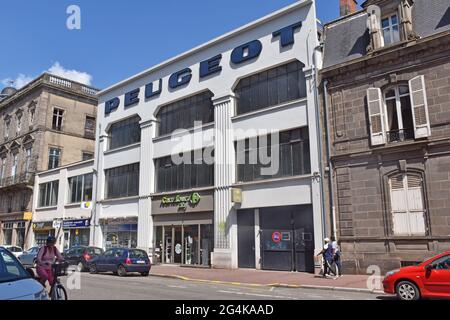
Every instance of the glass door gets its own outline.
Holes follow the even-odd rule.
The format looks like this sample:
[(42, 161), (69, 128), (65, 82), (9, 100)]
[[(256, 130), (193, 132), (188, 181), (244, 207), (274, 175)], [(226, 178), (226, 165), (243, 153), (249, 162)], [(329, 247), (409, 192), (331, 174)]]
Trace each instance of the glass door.
[(184, 226), (184, 243), (183, 247), (184, 253), (184, 259), (183, 263), (187, 265), (198, 265), (199, 263), (200, 248), (199, 245), (199, 225), (190, 225), (188, 226)]

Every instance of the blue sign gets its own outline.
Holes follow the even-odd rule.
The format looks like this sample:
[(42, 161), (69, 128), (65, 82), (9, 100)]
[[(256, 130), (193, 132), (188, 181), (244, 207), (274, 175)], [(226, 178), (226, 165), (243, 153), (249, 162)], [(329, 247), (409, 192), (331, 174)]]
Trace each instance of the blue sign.
[[(246, 62), (257, 59), (263, 50), (262, 43), (258, 40), (254, 40), (237, 47), (232, 51), (230, 60), (232, 65), (237, 66)], [(302, 27), (302, 21), (273, 32), (272, 37), (279, 38), (280, 48), (289, 48), (295, 43), (294, 35), (296, 31)], [(199, 76), (201, 79), (221, 73), (222, 69), (221, 65), (222, 55), (220, 54), (199, 63)], [(189, 68), (185, 68), (172, 74), (169, 78), (168, 86), (170, 91), (189, 85), (192, 78), (192, 70)], [(125, 93), (125, 97), (124, 104), (125, 108), (138, 104), (140, 100), (139, 97), (140, 89), (135, 89)], [(159, 84), (158, 89), (154, 88), (152, 83), (145, 85), (145, 99), (157, 97), (162, 93), (162, 79), (159, 79)], [(105, 102), (105, 116), (116, 110), (120, 104), (120, 98), (117, 97)]]
[(63, 229), (73, 229), (82, 228), (86, 228), (90, 227), (90, 219), (84, 219), (82, 220), (71, 220), (63, 221)]

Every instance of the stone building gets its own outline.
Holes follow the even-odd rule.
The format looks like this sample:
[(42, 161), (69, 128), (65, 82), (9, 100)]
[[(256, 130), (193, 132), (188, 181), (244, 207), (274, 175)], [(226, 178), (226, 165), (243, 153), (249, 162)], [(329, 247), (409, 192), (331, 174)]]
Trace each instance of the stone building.
[[(96, 89), (59, 77), (45, 73), (18, 91), (12, 88), (3, 88), (0, 100), (0, 182), (0, 244), (24, 246), (32, 228), (31, 215), (34, 179), (35, 173), (93, 157), (95, 141), (96, 107), (97, 103)], [(52, 195), (50, 189), (45, 200), (51, 205)]]
[[(329, 157), (326, 167), (329, 181), (329, 207), (333, 230), (341, 244), (344, 260), (344, 268), (348, 272), (366, 273), (369, 265), (378, 265), (383, 272), (416, 262), (450, 248), (450, 2), (446, 0), (369, 0), (363, 3), (361, 11), (340, 10), (346, 15), (324, 26), (324, 67), (321, 73), (322, 82), (321, 91), (323, 134)], [(353, 7), (355, 0), (341, 1), (341, 6)]]

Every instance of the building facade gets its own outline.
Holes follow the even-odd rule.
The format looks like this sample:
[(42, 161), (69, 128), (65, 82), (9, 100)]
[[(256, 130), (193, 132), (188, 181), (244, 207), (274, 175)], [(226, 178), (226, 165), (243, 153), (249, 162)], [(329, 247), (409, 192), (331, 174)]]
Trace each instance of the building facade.
[(154, 253), (154, 258), (165, 263), (233, 268), (242, 267), (281, 270), (314, 271), (314, 252), (321, 249), (325, 226), (322, 197), (317, 115), (316, 72), (321, 62), (314, 1), (301, 1), (189, 51), (100, 92), (98, 114), (99, 127), (94, 168), (98, 175), (97, 201), (93, 216), (92, 244), (102, 247), (123, 246), (138, 247)]
[(322, 83), (321, 90), (322, 114), (325, 125), (322, 133), (328, 149), (329, 160), (327, 165), (329, 182), (327, 209), (335, 222), (333, 230), (337, 235), (341, 244), (344, 260), (344, 269), (349, 272), (366, 273), (369, 266), (374, 265), (385, 271), (411, 264), (450, 248), (450, 11), (449, 0), (368, 0), (363, 5), (363, 9), (345, 16), (324, 26), (324, 67), (321, 73)]
[(91, 213), (93, 205), (93, 194), (94, 182), (93, 163), (93, 159), (64, 166), (36, 174), (34, 188), (35, 192), (33, 204), (32, 236), (29, 237), (29, 247), (44, 245), (48, 236), (53, 234), (57, 239), (57, 246), (61, 251), (76, 246), (86, 246), (90, 244)]
[(11, 88), (3, 88), (0, 104), (0, 129), (2, 133), (2, 138), (0, 142), (0, 244), (17, 245), (23, 247), (31, 240), (32, 228), (31, 222), (32, 216), (33, 190), (35, 173), (93, 157), (94, 153), (95, 139), (96, 110), (97, 106), (96, 89), (65, 79), (45, 73), (18, 91)]

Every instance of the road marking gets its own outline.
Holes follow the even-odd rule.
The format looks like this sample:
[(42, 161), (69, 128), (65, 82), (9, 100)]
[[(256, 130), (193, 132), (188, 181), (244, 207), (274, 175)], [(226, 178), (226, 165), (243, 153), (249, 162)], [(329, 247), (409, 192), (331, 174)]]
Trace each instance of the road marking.
[(168, 287), (173, 288), (179, 288), (186, 289), (187, 287), (186, 286), (172, 285), (168, 285)]
[(232, 291), (220, 290), (217, 292), (222, 293), (229, 293), (233, 294), (251, 296), (264, 297), (271, 298), (284, 299), (288, 299), (297, 300), (298, 298), (291, 297), (285, 296), (268, 295), (264, 294), (250, 293), (240, 292)]

